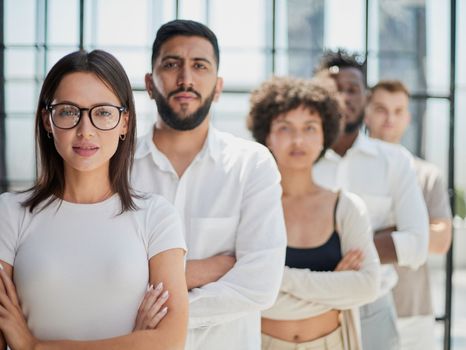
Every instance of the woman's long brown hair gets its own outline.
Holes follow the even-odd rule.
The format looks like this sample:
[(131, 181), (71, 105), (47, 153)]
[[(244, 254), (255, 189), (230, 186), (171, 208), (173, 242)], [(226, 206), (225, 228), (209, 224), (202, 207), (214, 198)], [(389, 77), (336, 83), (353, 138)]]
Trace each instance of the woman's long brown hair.
[(65, 186), (64, 166), (62, 158), (56, 150), (53, 139), (48, 137), (47, 132), (43, 124), (42, 115), (46, 107), (52, 103), (56, 91), (64, 76), (76, 72), (86, 72), (94, 74), (112, 90), (126, 109), (129, 116), (128, 121), (128, 128), (125, 140), (120, 140), (116, 152), (110, 160), (109, 171), (111, 190), (119, 195), (122, 207), (122, 212), (137, 209), (134, 201), (130, 183), (130, 173), (134, 157), (136, 139), (136, 125), (135, 106), (130, 82), (122, 66), (114, 56), (102, 50), (95, 50), (91, 52), (81, 51), (74, 52), (63, 57), (54, 65), (45, 78), (40, 94), (35, 117), (35, 128), (36, 152), (39, 156), (39, 162), (38, 177), (33, 187), (26, 191), (32, 194), (21, 204), (32, 212), (38, 205), (45, 201), (44, 208), (56, 200), (63, 198)]

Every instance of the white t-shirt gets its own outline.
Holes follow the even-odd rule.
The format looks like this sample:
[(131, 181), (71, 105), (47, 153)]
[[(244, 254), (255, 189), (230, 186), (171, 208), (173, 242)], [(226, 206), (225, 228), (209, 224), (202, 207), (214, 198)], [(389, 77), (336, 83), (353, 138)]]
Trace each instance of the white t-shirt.
[(120, 215), (121, 203), (118, 194), (97, 204), (76, 204), (57, 200), (41, 211), (36, 210), (31, 214), (28, 208), (24, 208), (19, 204), (27, 198), (28, 194), (3, 193), (0, 197), (0, 259), (14, 266), (14, 280), (28, 326), (34, 335), (43, 340), (63, 339), (78, 340), (94, 340), (129, 334), (133, 329), (137, 311), (147, 287), (149, 275), (148, 260), (162, 251), (174, 248), (185, 248), (181, 221), (173, 207), (164, 198), (154, 195), (148, 196), (144, 199), (136, 199), (138, 211), (127, 211)]

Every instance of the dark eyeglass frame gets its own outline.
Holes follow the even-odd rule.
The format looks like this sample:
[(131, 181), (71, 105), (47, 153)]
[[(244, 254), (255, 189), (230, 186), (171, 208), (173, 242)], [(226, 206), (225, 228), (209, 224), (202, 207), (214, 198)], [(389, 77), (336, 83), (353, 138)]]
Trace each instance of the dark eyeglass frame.
[[(54, 126), (60, 129), (65, 130), (69, 130), (75, 128), (80, 122), (84, 111), (87, 111), (92, 125), (98, 130), (107, 131), (115, 129), (118, 126), (121, 119), (121, 115), (123, 112), (127, 112), (127, 108), (123, 106), (117, 106), (110, 104), (100, 104), (93, 106), (90, 108), (82, 108), (73, 103), (63, 102), (64, 103), (48, 104), (45, 108), (49, 113), (51, 119)], [(119, 115), (118, 120), (114, 127), (107, 129), (103, 129), (95, 125), (92, 116), (92, 111), (96, 108), (100, 107), (113, 107), (118, 109)], [(79, 112), (78, 119), (76, 123), (72, 127), (66, 128), (61, 127), (56, 124), (52, 115), (53, 107), (63, 105), (76, 107)]]

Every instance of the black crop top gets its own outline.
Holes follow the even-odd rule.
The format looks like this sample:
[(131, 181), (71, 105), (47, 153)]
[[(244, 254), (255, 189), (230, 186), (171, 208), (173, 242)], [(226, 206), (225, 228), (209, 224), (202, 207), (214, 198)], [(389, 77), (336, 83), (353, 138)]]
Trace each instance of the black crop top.
[(310, 269), (312, 271), (334, 271), (334, 270), (342, 258), (341, 249), (340, 238), (335, 226), (336, 222), (336, 211), (339, 199), (339, 193), (334, 207), (333, 220), (334, 230), (329, 239), (323, 244), (321, 246), (309, 248), (299, 248), (287, 247), (285, 265), (292, 268)]

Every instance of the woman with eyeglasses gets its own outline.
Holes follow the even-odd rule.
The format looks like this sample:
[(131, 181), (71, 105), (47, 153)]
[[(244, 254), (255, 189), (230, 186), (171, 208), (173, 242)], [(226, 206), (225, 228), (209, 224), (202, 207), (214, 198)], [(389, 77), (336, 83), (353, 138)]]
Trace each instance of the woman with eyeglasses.
[(379, 259), (373, 243), (367, 210), (361, 199), (350, 193), (330, 191), (319, 186), (312, 180), (312, 167), (337, 137), (340, 126), (340, 114), (336, 97), (316, 82), (282, 77), (268, 80), (251, 94), (251, 108), (248, 121), (255, 139), (268, 147), (275, 159), (282, 177), (281, 183), (283, 190), (282, 198), (288, 242), (283, 280), (275, 305), (270, 309), (262, 312), (262, 350), (308, 349), (337, 350), (361, 350), (358, 312), (356, 307), (371, 301), (376, 297), (379, 283)]
[(181, 223), (175, 209), (161, 197), (154, 195), (136, 195), (128, 184), (135, 144), (136, 118), (131, 86), (122, 66), (113, 56), (103, 51), (96, 50), (89, 53), (82, 51), (72, 53), (59, 60), (46, 76), (40, 93), (35, 122), (36, 140), (40, 163), (38, 179), (30, 190), (20, 193), (5, 193), (0, 196), (0, 329), (3, 336), (2, 342), (14, 350), (53, 349), (183, 349), (186, 335), (188, 299), (184, 271), (185, 246)]

